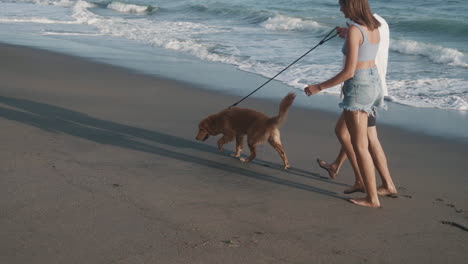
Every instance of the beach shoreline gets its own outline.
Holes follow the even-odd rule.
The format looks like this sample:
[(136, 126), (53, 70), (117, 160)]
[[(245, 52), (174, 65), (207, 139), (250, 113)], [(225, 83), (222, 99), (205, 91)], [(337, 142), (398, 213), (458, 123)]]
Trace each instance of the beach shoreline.
[[(353, 205), (345, 201), (350, 197), (341, 192), (353, 182), (351, 167), (347, 163), (336, 181), (328, 180), (315, 163), (316, 157), (332, 161), (340, 147), (332, 131), (338, 114), (293, 106), (282, 130), (282, 140), (293, 168), (288, 171), (281, 170), (281, 160), (270, 146), (260, 146), (257, 160), (251, 164), (244, 164), (229, 156), (234, 146), (230, 143), (225, 154), (217, 153), (215, 138), (203, 143), (195, 141), (198, 122), (204, 117), (230, 105), (241, 97), (200, 89), (197, 85), (142, 74), (120, 67), (92, 62), (86, 59), (27, 47), (0, 44), (1, 70), (0, 121), (2, 125), (1, 178), (0, 261), (6, 263), (312, 263), (441, 263), (464, 263), (468, 256), (468, 235), (461, 227), (468, 227), (467, 144), (456, 140), (424, 135), (382, 124), (378, 125), (380, 138), (388, 156), (391, 172), (400, 193), (399, 199), (381, 197), (382, 209), (374, 210)], [(250, 98), (241, 105), (272, 115), (278, 112), (278, 101)]]
[[(240, 98), (250, 93), (267, 80), (265, 77), (249, 72), (243, 71), (232, 65), (216, 62), (204, 61), (190, 55), (141, 44), (130, 43), (126, 46), (126, 40), (103, 40), (106, 44), (102, 46), (93, 42), (89, 43), (62, 39), (56, 39), (56, 42), (44, 36), (27, 35), (15, 36), (2, 32), (2, 39), (8, 39), (10, 45), (16, 45), (61, 53), (65, 55), (77, 56), (90, 61), (122, 67), (129, 71), (168, 80), (174, 80), (192, 87), (215, 93), (224, 94)], [(439, 137), (451, 141), (457, 141), (461, 143), (468, 143), (468, 126), (468, 112), (455, 110), (409, 106), (386, 100), (389, 110), (380, 110), (378, 114), (378, 123), (421, 134)], [(310, 110), (316, 110), (328, 112), (337, 116), (341, 113), (338, 105), (340, 101), (340, 96), (333, 94), (321, 93), (312, 97), (305, 96), (301, 90), (289, 86), (277, 80), (274, 80), (254, 94), (250, 98), (263, 99), (272, 102), (278, 101), (287, 93), (291, 91), (299, 94), (294, 106)], [(232, 99), (226, 107), (237, 101)]]

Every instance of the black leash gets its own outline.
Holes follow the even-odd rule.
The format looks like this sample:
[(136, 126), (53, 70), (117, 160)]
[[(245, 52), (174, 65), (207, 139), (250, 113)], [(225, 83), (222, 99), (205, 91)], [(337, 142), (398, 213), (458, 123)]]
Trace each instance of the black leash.
[(330, 37), (329, 37), (333, 32), (336, 29), (332, 29), (317, 45), (312, 48), (289, 65), (274, 76), (260, 86), (249, 94), (240, 100), (229, 107), (230, 108), (234, 107), (260, 89), (268, 83), (286, 70), (291, 66), (297, 62), (308, 54), (316, 48), (321, 45), (335, 37), (340, 33), (337, 33), (334, 35)]

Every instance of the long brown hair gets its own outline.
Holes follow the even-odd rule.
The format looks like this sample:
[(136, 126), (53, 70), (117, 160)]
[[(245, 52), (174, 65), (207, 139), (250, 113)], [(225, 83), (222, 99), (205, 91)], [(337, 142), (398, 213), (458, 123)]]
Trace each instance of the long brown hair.
[(368, 0), (339, 0), (340, 5), (341, 5), (346, 16), (353, 21), (359, 24), (367, 27), (371, 31), (377, 28), (381, 25), (379, 21), (373, 16)]

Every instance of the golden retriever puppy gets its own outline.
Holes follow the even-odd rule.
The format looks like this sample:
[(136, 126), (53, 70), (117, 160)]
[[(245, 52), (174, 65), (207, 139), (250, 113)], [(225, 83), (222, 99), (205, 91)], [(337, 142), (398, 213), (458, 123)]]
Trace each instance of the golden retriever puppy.
[[(279, 127), (285, 122), (287, 113), (295, 98), (295, 93), (289, 93), (281, 102), (279, 108), (279, 114), (273, 117), (269, 117), (264, 114), (251, 109), (233, 107), (207, 117), (199, 123), (199, 130), (196, 139), (204, 142), (210, 136), (214, 136), (220, 134), (224, 134), (217, 142), (219, 150), (223, 152), (223, 145), (235, 139), (236, 141), (236, 151), (234, 155), (244, 162), (251, 162), (256, 156), (256, 146), (261, 143), (267, 141), (276, 149), (283, 160), (284, 164), (284, 169), (288, 169), (290, 165), (281, 143)], [(247, 135), (247, 141), (250, 152), (250, 156), (246, 159), (240, 158), (243, 142), (243, 137)]]

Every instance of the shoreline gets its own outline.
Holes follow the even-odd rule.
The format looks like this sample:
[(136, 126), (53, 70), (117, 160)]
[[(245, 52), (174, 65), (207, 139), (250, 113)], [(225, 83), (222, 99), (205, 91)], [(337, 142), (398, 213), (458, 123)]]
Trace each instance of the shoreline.
[[(231, 65), (219, 63), (203, 61), (188, 55), (156, 48), (143, 45), (136, 46), (142, 50), (119, 50), (120, 44), (115, 47), (102, 47), (87, 43), (75, 43), (75, 41), (60, 39), (54, 48), (50, 46), (50, 40), (40, 40), (45, 37), (34, 36), (10, 37), (5, 33), (5, 38), (27, 48), (35, 48), (52, 52), (57, 52), (71, 56), (77, 56), (89, 61), (111, 65), (125, 69), (129, 71), (160, 78), (184, 83), (193, 87), (211, 92), (224, 94), (241, 98), (249, 93), (261, 84), (266, 81), (265, 77), (243, 71)], [(461, 111), (409, 106), (389, 101), (385, 101), (390, 108), (385, 111), (379, 111), (378, 123), (393, 126), (408, 131), (443, 138), (449, 141), (456, 141), (462, 143), (468, 143), (468, 134), (463, 132), (468, 130), (468, 112)], [(338, 104), (340, 100), (339, 96), (331, 94), (319, 94), (312, 97), (305, 96), (302, 91), (291, 87), (276, 80), (274, 80), (265, 87), (254, 94), (250, 98), (263, 99), (271, 102), (278, 101), (289, 91), (295, 92), (299, 95), (296, 100), (295, 107), (323, 111), (340, 115)]]
[[(226, 107), (240, 97), (199, 89), (194, 84), (179, 82), (142, 74), (120, 67), (92, 62), (86, 59), (31, 48), (0, 44), (0, 55), (2, 59), (0, 109), (2, 136), (0, 191), (1, 224), (0, 259), (6, 263), (179, 263), (311, 263), (393, 263), (438, 262), (463, 263), (467, 257), (468, 235), (459, 226), (468, 227), (468, 181), (466, 177), (468, 150), (465, 143), (410, 132), (383, 124), (378, 125), (379, 135), (389, 160), (391, 172), (399, 191), (399, 199), (381, 198), (383, 209), (374, 210), (349, 204), (344, 199), (361, 195), (345, 195), (341, 192), (353, 182), (351, 167), (346, 163), (336, 181), (328, 180), (315, 162), (316, 157), (329, 161), (338, 153), (339, 145), (333, 133), (336, 113), (300, 108), (294, 104), (282, 129), (282, 140), (293, 168), (287, 172), (281, 169), (281, 160), (271, 146), (261, 145), (254, 163), (244, 164), (229, 156), (235, 146), (227, 145), (227, 153), (221, 155), (216, 148), (216, 138), (203, 143), (195, 141), (198, 122), (204, 117)], [(279, 103), (250, 97), (241, 107), (249, 107), (270, 115), (277, 113)]]

